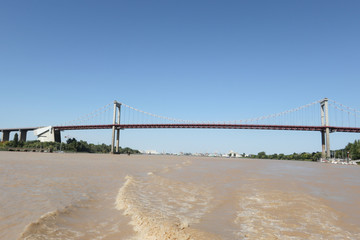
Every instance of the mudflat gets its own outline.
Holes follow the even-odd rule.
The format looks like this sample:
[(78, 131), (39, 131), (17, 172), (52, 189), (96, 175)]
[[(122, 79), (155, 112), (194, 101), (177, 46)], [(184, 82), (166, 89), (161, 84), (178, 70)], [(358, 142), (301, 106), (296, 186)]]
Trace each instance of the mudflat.
[(132, 155), (45, 153), (0, 152), (0, 239), (176, 239), (360, 239), (360, 167), (309, 162), (245, 159), (148, 155)]

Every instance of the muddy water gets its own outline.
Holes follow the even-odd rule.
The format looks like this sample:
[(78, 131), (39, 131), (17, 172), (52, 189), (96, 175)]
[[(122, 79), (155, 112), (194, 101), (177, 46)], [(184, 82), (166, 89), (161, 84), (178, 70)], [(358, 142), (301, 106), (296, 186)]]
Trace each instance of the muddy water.
[(0, 152), (0, 239), (175, 239), (360, 239), (360, 167), (305, 162), (192, 157), (162, 156), (129, 156), (86, 154), (64, 154)]

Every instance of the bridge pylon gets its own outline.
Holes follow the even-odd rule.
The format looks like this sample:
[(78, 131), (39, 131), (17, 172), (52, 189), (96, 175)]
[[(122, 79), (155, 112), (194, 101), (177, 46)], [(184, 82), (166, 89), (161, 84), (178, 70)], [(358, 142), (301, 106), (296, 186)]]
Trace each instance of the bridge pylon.
[[(113, 120), (112, 133), (111, 152), (113, 154), (118, 154), (119, 152), (120, 131), (120, 129), (115, 127), (115, 124), (120, 124), (121, 105), (122, 104), (114, 100), (114, 107)], [(115, 131), (116, 133), (116, 150), (115, 147)]]
[[(321, 132), (322, 146), (322, 157), (323, 159), (332, 157), (330, 155), (330, 134), (329, 123), (328, 104), (328, 98), (324, 98), (320, 103), (321, 107), (321, 124), (326, 127), (324, 131), (323, 129)], [(325, 150), (325, 144), (326, 146), (326, 153)]]

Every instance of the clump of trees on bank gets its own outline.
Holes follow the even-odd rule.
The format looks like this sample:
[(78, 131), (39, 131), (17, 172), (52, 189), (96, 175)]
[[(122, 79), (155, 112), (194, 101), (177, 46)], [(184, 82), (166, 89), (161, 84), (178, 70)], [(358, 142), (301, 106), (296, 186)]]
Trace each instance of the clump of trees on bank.
[(299, 153), (295, 153), (286, 155), (281, 153), (282, 154), (274, 154), (268, 155), (264, 152), (259, 152), (258, 154), (254, 155), (250, 155), (251, 158), (268, 159), (288, 160), (310, 161), (316, 161), (321, 158), (321, 152), (305, 153), (307, 152)]
[[(286, 155), (284, 154), (274, 154), (268, 155), (263, 151), (257, 154), (253, 154), (249, 156), (252, 158), (267, 159), (289, 160), (311, 161), (316, 161), (321, 158), (321, 152), (305, 153), (307, 152), (299, 153), (295, 153)], [(354, 143), (348, 143), (344, 149), (341, 149), (332, 151), (331, 155), (332, 157), (345, 159), (349, 156), (352, 160), (356, 160), (360, 159), (360, 140), (355, 140)]]
[(360, 140), (355, 140), (354, 143), (348, 143), (344, 149), (336, 150), (335, 153), (335, 157), (338, 158), (346, 158), (349, 154), (349, 156), (352, 160), (356, 160), (360, 159)]
[[(33, 141), (29, 141), (23, 142), (18, 140), (17, 134), (15, 134), (13, 141), (0, 142), (0, 150), (11, 151), (19, 150), (36, 151), (45, 151), (52, 152), (56, 151), (73, 152), (101, 153), (110, 153), (111, 149), (111, 145), (101, 144), (96, 144), (88, 143), (82, 140), (79, 141), (74, 138), (67, 139), (66, 143), (48, 142)], [(127, 148), (120, 148), (119, 152), (123, 154), (138, 154), (141, 153), (137, 150), (126, 147)]]

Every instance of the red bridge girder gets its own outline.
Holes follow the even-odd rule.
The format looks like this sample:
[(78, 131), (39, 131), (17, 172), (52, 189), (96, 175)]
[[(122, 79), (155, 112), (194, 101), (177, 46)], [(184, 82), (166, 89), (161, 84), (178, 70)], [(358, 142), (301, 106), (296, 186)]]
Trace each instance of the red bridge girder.
[(116, 129), (154, 129), (179, 128), (183, 129), (187, 128), (198, 129), (247, 129), (270, 130), (280, 130), (303, 131), (325, 131), (326, 128), (329, 128), (331, 132), (349, 132), (360, 133), (360, 128), (349, 127), (321, 126), (311, 126), (289, 125), (268, 125), (246, 124), (108, 124), (106, 125), (85, 125), (63, 126), (58, 126), (52, 127), (56, 130), (75, 130), (98, 129), (111, 129), (114, 125)]

